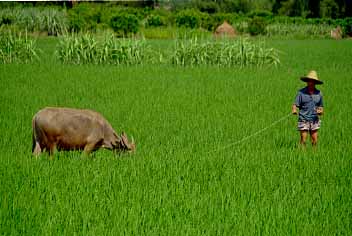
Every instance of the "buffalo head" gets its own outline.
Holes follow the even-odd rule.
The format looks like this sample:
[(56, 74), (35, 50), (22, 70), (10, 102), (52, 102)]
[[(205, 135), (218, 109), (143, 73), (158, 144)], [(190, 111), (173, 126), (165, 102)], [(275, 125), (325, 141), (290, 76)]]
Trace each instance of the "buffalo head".
[(127, 136), (125, 132), (122, 132), (121, 136), (120, 136), (116, 145), (114, 148), (116, 150), (126, 151), (130, 152), (134, 152), (136, 148), (135, 142), (134, 141), (132, 137), (132, 141), (129, 141)]

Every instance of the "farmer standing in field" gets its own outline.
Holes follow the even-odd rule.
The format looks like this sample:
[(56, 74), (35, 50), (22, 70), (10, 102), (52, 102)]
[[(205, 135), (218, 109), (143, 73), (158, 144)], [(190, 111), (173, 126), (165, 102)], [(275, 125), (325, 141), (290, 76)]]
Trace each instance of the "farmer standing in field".
[(320, 121), (319, 116), (323, 114), (323, 99), (322, 94), (319, 90), (314, 87), (318, 84), (323, 84), (323, 81), (319, 80), (316, 71), (310, 71), (307, 76), (301, 77), (301, 80), (307, 83), (307, 86), (299, 90), (296, 97), (295, 101), (292, 107), (292, 114), (297, 115), (297, 107), (299, 110), (298, 125), (298, 129), (300, 132), (300, 144), (305, 147), (307, 137), (309, 132), (313, 147), (317, 146), (318, 136), (318, 130), (320, 127), (321, 122)]

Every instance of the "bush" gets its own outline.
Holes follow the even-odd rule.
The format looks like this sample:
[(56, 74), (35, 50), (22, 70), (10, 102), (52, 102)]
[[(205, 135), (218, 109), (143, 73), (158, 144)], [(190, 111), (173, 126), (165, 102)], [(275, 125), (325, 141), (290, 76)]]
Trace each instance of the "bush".
[(148, 16), (146, 20), (146, 24), (144, 24), (148, 27), (156, 27), (168, 25), (167, 24), (165, 17), (158, 15), (154, 15), (152, 14)]
[(201, 23), (201, 21), (200, 12), (196, 10), (192, 9), (186, 9), (188, 10), (183, 10), (176, 14), (176, 19), (175, 19), (177, 27), (196, 28), (200, 27)]
[(100, 18), (101, 16), (98, 11), (94, 10), (94, 5), (81, 3), (76, 5), (70, 10), (68, 11), (69, 25), (69, 29), (72, 31), (78, 32), (83, 31), (95, 31), (96, 29), (97, 23), (100, 22)]
[(219, 11), (219, 6), (216, 2), (208, 1), (197, 1), (195, 5), (201, 12), (210, 13), (208, 14), (213, 14)]
[(138, 19), (135, 15), (127, 13), (121, 12), (120, 13), (116, 15), (111, 18), (110, 25), (114, 31), (119, 35), (117, 36), (126, 36), (132, 33), (134, 34), (138, 32), (139, 27), (139, 23)]
[(352, 36), (352, 17), (348, 17), (344, 19), (336, 19), (334, 23), (335, 26), (341, 26), (341, 27), (343, 30), (344, 35)]
[(212, 31), (214, 31), (216, 27), (223, 23), (225, 21), (226, 21), (231, 24), (233, 24), (238, 15), (227, 13), (218, 13), (216, 14), (210, 15), (206, 22), (204, 19), (202, 22), (202, 26), (206, 29)]
[(14, 18), (13, 16), (5, 15), (1, 17), (0, 20), (0, 27), (3, 23), (5, 25), (9, 25), (13, 23), (14, 22)]
[(248, 32), (252, 35), (256, 35), (265, 34), (266, 30), (266, 25), (267, 25), (264, 19), (260, 17), (254, 17), (253, 19), (249, 21), (248, 26)]
[(349, 18), (345, 18), (345, 23), (344, 28), (345, 34), (346, 34), (352, 37), (352, 17), (347, 17)]
[(262, 10), (254, 10), (256, 11), (251, 11), (247, 16), (251, 18), (252, 18), (256, 17), (254, 16), (261, 17), (269, 19), (273, 17), (273, 15), (270, 11)]

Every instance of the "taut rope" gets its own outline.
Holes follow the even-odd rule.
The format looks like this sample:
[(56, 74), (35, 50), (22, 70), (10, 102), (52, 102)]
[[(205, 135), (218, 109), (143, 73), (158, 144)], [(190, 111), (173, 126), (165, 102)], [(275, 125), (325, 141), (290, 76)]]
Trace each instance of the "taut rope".
[(275, 125), (280, 122), (284, 120), (288, 117), (292, 115), (290, 112), (288, 115), (286, 115), (272, 123), (268, 126), (254, 133), (239, 140), (233, 143), (227, 145), (220, 148), (209, 151), (206, 153), (210, 153), (226, 149), (230, 147), (240, 143), (253, 137), (261, 133)]

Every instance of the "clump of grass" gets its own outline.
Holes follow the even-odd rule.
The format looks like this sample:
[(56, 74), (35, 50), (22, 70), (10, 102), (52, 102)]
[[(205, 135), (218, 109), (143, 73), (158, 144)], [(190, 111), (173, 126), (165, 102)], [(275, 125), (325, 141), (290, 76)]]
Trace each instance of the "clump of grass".
[(35, 41), (27, 37), (27, 32), (24, 36), (21, 33), (17, 34), (10, 31), (8, 32), (4, 32), (0, 34), (0, 63), (4, 64), (13, 63), (27, 63), (31, 62), (35, 60), (39, 60)]
[(80, 35), (72, 34), (61, 38), (56, 52), (60, 60), (65, 63), (80, 64), (90, 64), (88, 63), (97, 64), (133, 65), (144, 64), (153, 64), (163, 59), (158, 52), (153, 51), (144, 39), (139, 40), (135, 39), (118, 39), (113, 36), (113, 34), (108, 34), (101, 38), (100, 39), (89, 34)]
[(263, 42), (255, 43), (251, 42), (247, 39), (243, 38), (237, 40), (219, 41), (200, 41), (196, 38), (189, 40), (177, 40), (175, 46), (174, 53), (171, 58), (172, 65), (188, 66), (211, 65), (228, 67), (233, 66), (238, 66), (242, 67), (249, 66), (257, 66), (259, 67), (267, 65), (278, 65), (280, 62), (277, 49), (271, 48), (265, 48)]

